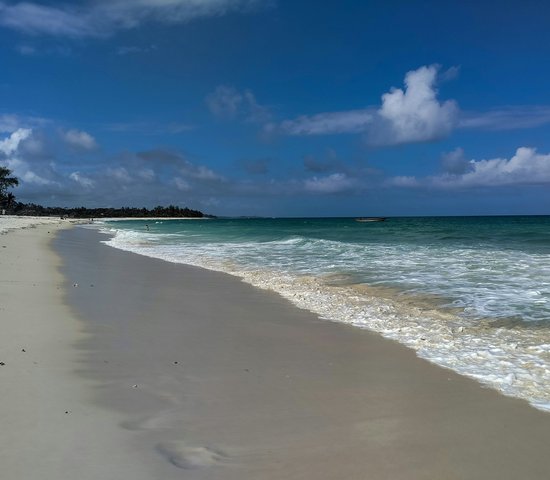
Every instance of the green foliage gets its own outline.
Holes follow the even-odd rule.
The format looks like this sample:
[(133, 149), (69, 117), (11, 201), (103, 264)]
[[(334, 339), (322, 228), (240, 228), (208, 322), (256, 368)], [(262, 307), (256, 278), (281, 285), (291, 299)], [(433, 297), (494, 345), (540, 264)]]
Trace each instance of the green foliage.
[(20, 183), (16, 177), (11, 176), (12, 171), (6, 167), (0, 166), (0, 197), (4, 197), (7, 193), (7, 189), (16, 186)]
[(12, 193), (8, 193), (7, 190), (12, 187), (16, 186), (20, 183), (17, 178), (11, 175), (12, 171), (6, 167), (0, 166), (0, 207), (10, 208), (14, 205), (15, 197)]
[(16, 202), (14, 194), (6, 190), (12, 187), (16, 186), (20, 183), (17, 178), (12, 176), (12, 171), (6, 167), (0, 166), (0, 207), (7, 209), (9, 213), (20, 215), (53, 216), (59, 216), (75, 218), (104, 218), (131, 217), (189, 217), (194, 218), (211, 217), (199, 211), (187, 208), (183, 208), (172, 205), (166, 207), (158, 206), (151, 210), (144, 208), (123, 207), (121, 208), (90, 208), (82, 207), (74, 208), (52, 207), (45, 207), (41, 205), (31, 203), (27, 204)]
[(52, 207), (46, 207), (32, 203), (26, 204), (15, 202), (12, 212), (17, 215), (50, 216), (60, 216), (74, 218), (110, 218), (133, 217), (173, 217), (180, 218), (189, 217), (194, 218), (211, 217), (199, 211), (190, 209), (186, 207), (182, 208), (171, 205), (167, 207), (158, 206), (151, 210), (144, 208), (127, 207), (117, 208), (92, 208), (80, 207), (74, 208)]

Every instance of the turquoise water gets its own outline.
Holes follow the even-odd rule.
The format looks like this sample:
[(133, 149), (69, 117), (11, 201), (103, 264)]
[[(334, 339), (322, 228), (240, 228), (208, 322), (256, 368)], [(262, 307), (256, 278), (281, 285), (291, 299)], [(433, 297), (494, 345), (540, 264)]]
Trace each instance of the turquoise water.
[(200, 266), (233, 274), (254, 285), (276, 291), (299, 306), (313, 311), (325, 318), (374, 330), (414, 348), (420, 356), (478, 379), (508, 394), (523, 397), (542, 408), (550, 406), (550, 216), (531, 217), (471, 217), (391, 218), (384, 222), (360, 223), (351, 218), (319, 219), (241, 219), (133, 221), (108, 222), (108, 230), (115, 235), (107, 243), (115, 247), (170, 261)]

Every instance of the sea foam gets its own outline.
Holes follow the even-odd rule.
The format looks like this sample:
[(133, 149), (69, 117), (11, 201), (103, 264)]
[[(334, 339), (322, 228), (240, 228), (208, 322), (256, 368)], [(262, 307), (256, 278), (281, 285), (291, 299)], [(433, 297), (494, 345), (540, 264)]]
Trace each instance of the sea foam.
[(299, 307), (314, 312), (324, 319), (345, 323), (374, 331), (414, 349), (420, 357), (470, 377), (507, 395), (525, 399), (537, 408), (550, 411), (550, 327), (541, 319), (548, 318), (550, 265), (549, 255), (513, 252), (513, 263), (509, 252), (450, 247), (437, 249), (421, 246), (413, 250), (401, 245), (344, 245), (336, 241), (295, 236), (272, 241), (198, 242), (185, 235), (135, 231), (108, 228), (113, 237), (104, 242), (113, 247), (168, 261), (193, 265), (235, 275), (254, 286), (277, 292)]

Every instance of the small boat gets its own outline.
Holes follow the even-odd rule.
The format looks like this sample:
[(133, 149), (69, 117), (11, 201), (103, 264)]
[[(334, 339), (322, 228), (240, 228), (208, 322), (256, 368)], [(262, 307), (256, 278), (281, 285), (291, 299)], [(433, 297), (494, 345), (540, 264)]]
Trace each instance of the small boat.
[(385, 221), (387, 217), (358, 217), (360, 218), (356, 218), (355, 221), (360, 222), (381, 222)]

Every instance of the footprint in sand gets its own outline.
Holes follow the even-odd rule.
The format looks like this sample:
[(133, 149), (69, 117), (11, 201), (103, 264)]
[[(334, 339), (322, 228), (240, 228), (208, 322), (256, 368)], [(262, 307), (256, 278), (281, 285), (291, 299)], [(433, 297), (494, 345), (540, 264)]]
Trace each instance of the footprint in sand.
[(228, 459), (228, 456), (223, 452), (219, 450), (206, 447), (190, 447), (182, 442), (165, 442), (157, 444), (156, 450), (162, 455), (171, 463), (176, 467), (188, 470), (208, 467), (222, 463)]

